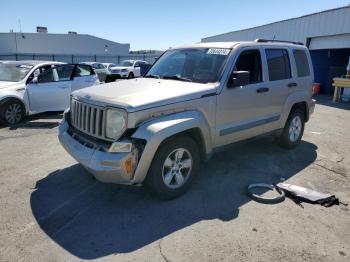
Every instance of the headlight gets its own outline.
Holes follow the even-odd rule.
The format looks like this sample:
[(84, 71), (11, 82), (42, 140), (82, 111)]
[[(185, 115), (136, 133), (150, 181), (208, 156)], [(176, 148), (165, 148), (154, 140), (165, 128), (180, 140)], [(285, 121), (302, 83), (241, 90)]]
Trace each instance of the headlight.
[(127, 69), (122, 69), (121, 72), (127, 72)]
[(108, 109), (107, 111), (106, 124), (106, 136), (109, 138), (114, 139), (118, 139), (126, 129), (127, 115), (125, 111), (112, 109)]

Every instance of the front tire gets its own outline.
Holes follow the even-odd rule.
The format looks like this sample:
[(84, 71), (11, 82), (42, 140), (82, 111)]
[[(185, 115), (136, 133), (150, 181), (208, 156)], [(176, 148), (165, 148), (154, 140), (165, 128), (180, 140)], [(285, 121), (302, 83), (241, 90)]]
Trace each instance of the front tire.
[(195, 175), (198, 171), (200, 166), (200, 154), (196, 142), (188, 137), (179, 137), (170, 140), (162, 144), (158, 150), (154, 158), (147, 176), (146, 179), (146, 185), (150, 188), (151, 192), (160, 198), (169, 200), (177, 197), (185, 193), (190, 186)]
[(18, 101), (14, 100), (10, 100), (10, 101), (5, 103), (0, 109), (0, 117), (1, 121), (7, 125), (11, 126), (19, 123), (23, 120), (25, 111), (23, 105)]
[(133, 73), (129, 73), (128, 78), (129, 79), (133, 79), (134, 78), (134, 74)]
[(296, 147), (300, 142), (303, 135), (305, 124), (305, 115), (303, 111), (303, 110), (298, 109), (294, 109), (290, 114), (284, 128), (279, 140), (281, 146), (288, 149), (292, 149)]

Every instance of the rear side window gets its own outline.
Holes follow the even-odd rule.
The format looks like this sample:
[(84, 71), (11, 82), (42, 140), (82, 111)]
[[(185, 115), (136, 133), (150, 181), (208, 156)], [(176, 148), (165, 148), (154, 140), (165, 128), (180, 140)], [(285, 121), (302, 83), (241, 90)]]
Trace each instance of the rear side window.
[(308, 61), (306, 53), (304, 50), (293, 50), (293, 52), (296, 64), (298, 76), (299, 77), (309, 76), (310, 74), (309, 64)]
[(74, 67), (74, 65), (66, 65), (62, 66), (56, 66), (58, 77), (60, 82), (61, 81), (67, 81), (71, 79), (72, 74)]
[(291, 71), (290, 62), (288, 54), (288, 51), (285, 49), (266, 49), (266, 54), (268, 66), (269, 74), (269, 80), (272, 81), (287, 79), (291, 78)]

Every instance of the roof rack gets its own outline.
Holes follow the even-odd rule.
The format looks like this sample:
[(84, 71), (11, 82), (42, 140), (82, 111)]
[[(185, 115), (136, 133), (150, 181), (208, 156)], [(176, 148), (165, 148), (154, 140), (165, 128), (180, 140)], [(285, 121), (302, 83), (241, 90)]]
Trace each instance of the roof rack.
[(299, 42), (290, 41), (282, 40), (278, 40), (272, 39), (274, 40), (262, 39), (257, 39), (253, 42), (264, 43), (272, 42), (283, 43), (288, 43), (298, 45), (304, 45), (303, 43)]

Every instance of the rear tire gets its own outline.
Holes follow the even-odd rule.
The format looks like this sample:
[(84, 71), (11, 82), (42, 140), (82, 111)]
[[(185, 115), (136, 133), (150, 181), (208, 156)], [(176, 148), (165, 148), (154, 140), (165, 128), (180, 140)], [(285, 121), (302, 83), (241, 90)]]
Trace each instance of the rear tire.
[(147, 187), (152, 191), (150, 192), (160, 198), (169, 200), (178, 197), (186, 192), (190, 186), (196, 173), (198, 172), (200, 165), (200, 154), (196, 142), (190, 138), (185, 136), (172, 139), (162, 144), (158, 150), (153, 160), (145, 182)]
[(105, 83), (109, 83), (114, 81), (113, 78), (113, 76), (108, 74), (107, 76), (106, 74)]
[(23, 119), (25, 114), (25, 110), (23, 105), (22, 103), (18, 101), (13, 99), (14, 100), (10, 100), (0, 107), (0, 120), (5, 124), (11, 126), (20, 123)]
[(303, 135), (305, 124), (305, 115), (302, 109), (294, 109), (290, 114), (280, 137), (279, 138), (279, 144), (283, 147), (288, 149), (292, 149), (296, 147), (300, 142)]

